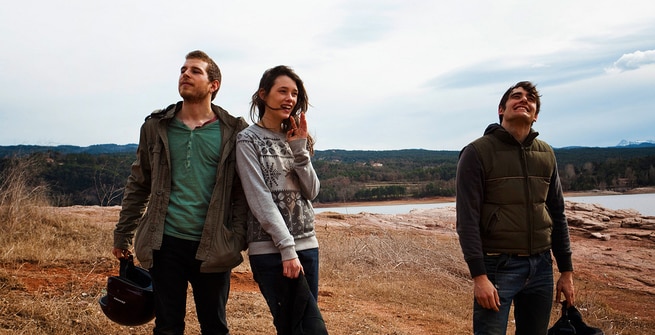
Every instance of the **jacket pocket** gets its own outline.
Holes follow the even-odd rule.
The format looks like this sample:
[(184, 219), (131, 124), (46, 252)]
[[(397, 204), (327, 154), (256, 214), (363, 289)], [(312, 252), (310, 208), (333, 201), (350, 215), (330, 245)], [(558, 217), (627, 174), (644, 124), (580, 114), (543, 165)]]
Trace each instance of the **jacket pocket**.
[(206, 266), (210, 268), (230, 269), (235, 267), (240, 264), (243, 260), (241, 252), (243, 248), (243, 241), (232, 231), (222, 224), (218, 224), (218, 232), (212, 242), (209, 255)]
[(154, 231), (154, 227), (148, 219), (149, 215), (147, 211), (143, 218), (141, 218), (138, 226), (136, 232), (134, 240), (134, 248), (137, 258), (141, 264), (149, 268), (152, 263), (152, 243)]
[(486, 236), (490, 235), (494, 231), (496, 226), (500, 219), (499, 216), (499, 207), (490, 208), (488, 213), (483, 213), (483, 221), (482, 234)]

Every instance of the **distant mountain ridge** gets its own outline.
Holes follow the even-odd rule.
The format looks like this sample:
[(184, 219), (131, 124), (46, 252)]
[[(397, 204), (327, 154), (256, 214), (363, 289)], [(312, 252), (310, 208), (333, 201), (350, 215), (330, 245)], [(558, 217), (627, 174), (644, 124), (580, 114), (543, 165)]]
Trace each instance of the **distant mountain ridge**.
[[(128, 144), (120, 145), (119, 144), (99, 144), (87, 146), (61, 145), (54, 146), (32, 145), (22, 145), (0, 146), (0, 158), (15, 155), (31, 154), (37, 152), (46, 152), (50, 151), (65, 154), (77, 154), (81, 153), (94, 154), (134, 153), (136, 153), (138, 144)], [(332, 149), (317, 150), (317, 153), (331, 154), (336, 152), (345, 153), (369, 152), (371, 153), (376, 152), (378, 153), (423, 151), (428, 152), (435, 151), (448, 152), (450, 151), (459, 152), (454, 150), (436, 150), (414, 149), (382, 150), (383, 151), (369, 150), (354, 150)], [(655, 147), (655, 140), (632, 141), (622, 140), (616, 146), (604, 147), (600, 148), (636, 148)], [(572, 149), (599, 148), (599, 147), (571, 146), (554, 149)]]
[(632, 141), (628, 141), (624, 139), (620, 141), (617, 145), (617, 147), (648, 147), (655, 146), (655, 140), (650, 140)]

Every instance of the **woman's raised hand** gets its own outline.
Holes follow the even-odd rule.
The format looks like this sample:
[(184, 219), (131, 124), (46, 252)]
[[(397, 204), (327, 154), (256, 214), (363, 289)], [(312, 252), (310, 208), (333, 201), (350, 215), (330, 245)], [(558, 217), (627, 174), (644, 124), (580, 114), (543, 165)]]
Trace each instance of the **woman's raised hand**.
[(305, 139), (308, 137), (307, 124), (305, 113), (300, 113), (300, 121), (298, 126), (296, 123), (295, 118), (291, 117), (290, 120), (291, 129), (287, 131), (286, 138), (287, 142), (289, 142), (298, 139)]

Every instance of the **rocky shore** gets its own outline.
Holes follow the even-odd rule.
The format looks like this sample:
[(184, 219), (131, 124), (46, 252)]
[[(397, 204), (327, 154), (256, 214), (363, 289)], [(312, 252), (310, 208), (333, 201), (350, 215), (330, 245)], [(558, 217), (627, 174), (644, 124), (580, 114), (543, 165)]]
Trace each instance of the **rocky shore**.
[(634, 210), (611, 210), (595, 204), (591, 204), (571, 202), (567, 202), (566, 212), (569, 225), (571, 230), (575, 230), (588, 234), (588, 237), (601, 239), (608, 242), (613, 236), (626, 238), (633, 240), (639, 240), (645, 238), (655, 241), (655, 217), (651, 216), (644, 216)]

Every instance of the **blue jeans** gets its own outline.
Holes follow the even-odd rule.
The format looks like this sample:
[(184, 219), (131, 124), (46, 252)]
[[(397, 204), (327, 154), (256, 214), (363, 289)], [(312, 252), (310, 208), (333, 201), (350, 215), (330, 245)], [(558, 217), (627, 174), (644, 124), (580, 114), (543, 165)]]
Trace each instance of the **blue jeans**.
[(184, 334), (188, 282), (192, 286), (195, 305), (202, 335), (225, 335), (229, 334), (226, 317), (226, 307), (230, 286), (230, 271), (218, 273), (200, 273), (201, 262), (195, 258), (199, 242), (180, 239), (165, 235), (160, 250), (155, 250), (153, 254), (153, 267), (149, 270), (152, 277), (155, 302), (155, 327), (152, 333), (164, 335)]
[(553, 271), (550, 250), (539, 254), (528, 256), (520, 256), (503, 254), (491, 256), (485, 254), (485, 262), (487, 275), (498, 291), (501, 305), (499, 312), (483, 308), (474, 300), (474, 307), (473, 326), (475, 335), (502, 335), (506, 333), (511, 304), (514, 303), (514, 314), (516, 325), (516, 335), (546, 335), (549, 323), (553, 300)]
[[(276, 317), (279, 312), (279, 307), (281, 298), (278, 294), (282, 291), (279, 286), (283, 283), (283, 270), (281, 254), (277, 253), (274, 254), (250, 255), (249, 259), (254, 279), (258, 284), (261, 292), (265, 299), (274, 319), (274, 323), (278, 328), (278, 322), (276, 322)], [(319, 260), (319, 255), (318, 248), (314, 248), (306, 250), (297, 251), (298, 256), (303, 268), (308, 285), (314, 299), (317, 301), (318, 294)]]

